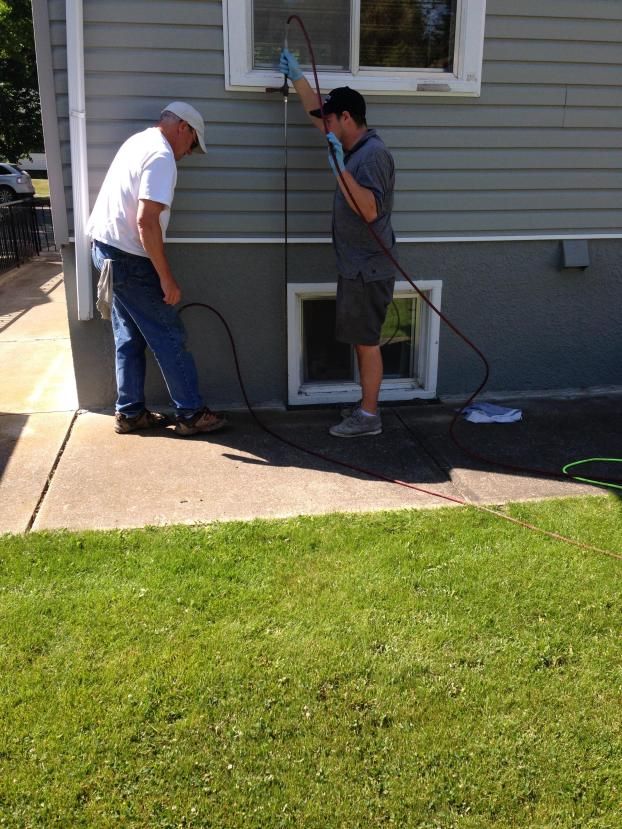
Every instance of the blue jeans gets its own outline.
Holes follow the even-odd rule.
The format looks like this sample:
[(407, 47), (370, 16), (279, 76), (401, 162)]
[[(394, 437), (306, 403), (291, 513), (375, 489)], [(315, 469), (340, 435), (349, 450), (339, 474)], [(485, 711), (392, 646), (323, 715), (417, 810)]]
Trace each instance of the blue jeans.
[(100, 271), (106, 258), (112, 260), (113, 298), (111, 316), (116, 351), (117, 411), (129, 417), (137, 416), (145, 408), (144, 391), (146, 362), (144, 349), (148, 346), (156, 358), (178, 416), (190, 417), (204, 406), (198, 388), (197, 370), (192, 355), (186, 348), (186, 334), (180, 319), (173, 307), (164, 303), (158, 275), (150, 259), (127, 253), (112, 246), (95, 241), (92, 250), (92, 257), (95, 267)]

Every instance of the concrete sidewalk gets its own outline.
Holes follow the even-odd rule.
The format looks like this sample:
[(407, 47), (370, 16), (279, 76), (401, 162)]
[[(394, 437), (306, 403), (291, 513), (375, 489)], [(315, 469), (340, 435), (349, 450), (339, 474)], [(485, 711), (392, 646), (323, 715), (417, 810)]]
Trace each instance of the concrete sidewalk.
[[(213, 435), (179, 439), (170, 427), (157, 433), (113, 434), (111, 415), (88, 413), (79, 415), (34, 523), (34, 529), (62, 528), (85, 529), (218, 521), (321, 513), (446, 506), (455, 503), (428, 493), (479, 503), (492, 503), (602, 492), (593, 487), (551, 477), (514, 474), (471, 461), (447, 436), (453, 409), (442, 404), (385, 409), (383, 434), (375, 438), (342, 441), (326, 435), (337, 413), (328, 411), (265, 413), (260, 415), (270, 428), (290, 441), (334, 458), (411, 484), (421, 489), (408, 489), (320, 459), (288, 446), (262, 431), (246, 413), (230, 414), (230, 429)], [(504, 425), (459, 424), (459, 434), (467, 447), (513, 464), (528, 464), (558, 472), (566, 462), (589, 457), (622, 457), (619, 434), (620, 399), (603, 398), (577, 401), (523, 401), (524, 422)], [(620, 476), (620, 471), (609, 465), (600, 473)]]
[[(24, 298), (14, 301), (16, 320), (0, 333), (0, 346), (15, 366), (5, 385), (0, 424), (0, 456), (5, 468), (0, 483), (0, 532), (62, 528), (75, 529), (128, 527), (354, 511), (446, 506), (456, 502), (492, 503), (603, 492), (597, 488), (556, 478), (565, 462), (592, 457), (622, 458), (621, 418), (622, 396), (613, 394), (596, 397), (502, 401), (524, 409), (521, 423), (482, 425), (460, 422), (457, 431), (463, 444), (478, 453), (509, 463), (551, 470), (552, 475), (515, 474), (472, 459), (452, 442), (448, 433), (454, 406), (424, 403), (384, 409), (384, 433), (376, 438), (341, 440), (329, 437), (326, 429), (339, 418), (335, 411), (259, 412), (259, 416), (275, 433), (310, 450), (411, 484), (418, 489), (405, 488), (300, 451), (263, 432), (246, 411), (229, 414), (230, 428), (210, 436), (177, 437), (171, 428), (119, 436), (114, 433), (112, 413), (81, 412), (74, 416), (76, 406), (60, 306), (60, 285), (44, 280), (52, 263), (35, 263), (29, 276), (12, 277), (10, 297), (17, 297), (22, 280), (34, 305), (26, 310)], [(588, 472), (622, 478), (619, 463), (586, 468)], [(47, 343), (48, 359), (36, 357), (34, 342)], [(5, 308), (8, 284), (0, 284), (0, 312)]]
[(0, 357), (4, 382), (0, 387), (0, 532), (21, 532), (28, 528), (73, 419), (77, 404), (67, 318), (67, 313), (60, 254), (45, 253), (39, 258), (0, 276)]

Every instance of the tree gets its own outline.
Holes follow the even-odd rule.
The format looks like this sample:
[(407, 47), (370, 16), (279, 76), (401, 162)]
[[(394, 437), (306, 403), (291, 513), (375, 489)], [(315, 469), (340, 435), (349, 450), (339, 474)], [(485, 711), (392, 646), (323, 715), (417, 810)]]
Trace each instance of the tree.
[(13, 162), (43, 148), (43, 140), (40, 103), (38, 88), (31, 4), (30, 0), (0, 0), (0, 30), (2, 34), (0, 45), (0, 159)]

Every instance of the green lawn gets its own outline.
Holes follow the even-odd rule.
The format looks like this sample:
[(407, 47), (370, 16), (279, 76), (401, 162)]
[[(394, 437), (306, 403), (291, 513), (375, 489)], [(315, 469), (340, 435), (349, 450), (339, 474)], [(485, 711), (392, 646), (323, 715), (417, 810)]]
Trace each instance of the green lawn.
[[(551, 540), (467, 508), (101, 533), (53, 533), (0, 537), (0, 827), (170, 827), (347, 829), (390, 826), (429, 829), (531, 828), (618, 829), (622, 822), (622, 562)], [(614, 495), (509, 506), (508, 513), (601, 547), (622, 551), (621, 503)]]
[(42, 179), (32, 178), (32, 182), (35, 189), (35, 196), (42, 197), (50, 197), (49, 181), (46, 179)]

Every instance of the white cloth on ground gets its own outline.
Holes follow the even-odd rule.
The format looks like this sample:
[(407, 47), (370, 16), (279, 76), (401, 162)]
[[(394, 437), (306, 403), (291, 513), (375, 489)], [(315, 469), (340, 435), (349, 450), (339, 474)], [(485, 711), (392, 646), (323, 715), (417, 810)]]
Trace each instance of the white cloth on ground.
[(484, 402), (479, 402), (470, 405), (461, 410), (467, 421), (475, 423), (506, 423), (520, 421), (522, 418), (522, 410), (514, 408), (503, 407), (498, 405)]

